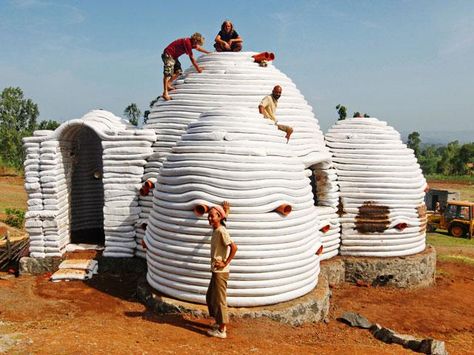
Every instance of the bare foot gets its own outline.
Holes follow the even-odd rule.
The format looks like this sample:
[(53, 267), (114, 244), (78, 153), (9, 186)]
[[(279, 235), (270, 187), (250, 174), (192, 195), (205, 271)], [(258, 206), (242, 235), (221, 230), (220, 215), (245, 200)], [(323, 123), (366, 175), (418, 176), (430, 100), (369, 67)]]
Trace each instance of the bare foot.
[(168, 95), (163, 94), (162, 97), (165, 101), (168, 101), (173, 99)]
[(172, 86), (168, 86), (168, 91), (172, 91), (176, 90), (176, 88)]

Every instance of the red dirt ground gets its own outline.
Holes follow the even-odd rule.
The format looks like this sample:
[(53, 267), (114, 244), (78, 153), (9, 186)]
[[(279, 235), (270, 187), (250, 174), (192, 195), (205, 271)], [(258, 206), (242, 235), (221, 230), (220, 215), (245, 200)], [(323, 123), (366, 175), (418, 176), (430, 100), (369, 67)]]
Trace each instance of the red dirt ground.
[(205, 334), (211, 321), (207, 319), (198, 319), (180, 315), (158, 316), (151, 313), (135, 299), (136, 275), (103, 274), (88, 282), (73, 282), (49, 283), (47, 276), (22, 276), (18, 279), (0, 280), (0, 335), (9, 335), (17, 340), (17, 344), (9, 350), (16, 353), (59, 354), (80, 354), (103, 353), (123, 354), (138, 353), (148, 354), (161, 353), (205, 354), (214, 353), (269, 353), (290, 354), (301, 353), (336, 354), (407, 354), (412, 353), (398, 345), (381, 343), (366, 330), (351, 328), (335, 320), (345, 311), (357, 311), (372, 321), (400, 332), (420, 337), (431, 337), (445, 341), (450, 354), (474, 354), (474, 266), (449, 262), (438, 262), (437, 286), (418, 290), (403, 290), (354, 286), (347, 284), (333, 288), (329, 324), (308, 324), (298, 328), (263, 319), (240, 319), (232, 320), (226, 340), (209, 338)]
[[(35, 277), (23, 276), (17, 279), (1, 279), (6, 274), (0, 274), (0, 353), (5, 347), (5, 338), (12, 339), (17, 343), (6, 352), (45, 354), (90, 354), (94, 353), (133, 354), (177, 353), (184, 354), (241, 353), (270, 353), (289, 354), (301, 353), (336, 354), (409, 354), (413, 353), (397, 345), (385, 344), (373, 338), (369, 331), (347, 327), (335, 319), (346, 311), (357, 311), (372, 321), (402, 333), (407, 333), (421, 338), (430, 337), (445, 341), (449, 354), (474, 354), (474, 266), (450, 262), (437, 262), (437, 286), (418, 290), (401, 290), (381, 288), (367, 288), (346, 284), (333, 288), (329, 324), (309, 324), (299, 327), (292, 327), (264, 319), (232, 320), (226, 340), (208, 338), (205, 334), (211, 321), (207, 319), (198, 319), (180, 315), (160, 316), (154, 315), (136, 300), (135, 293), (137, 275), (102, 274), (88, 282), (50, 283), (47, 275)], [(0, 187), (1, 201), (20, 208), (25, 204), (26, 198), (19, 177), (2, 177)], [(452, 183), (430, 182), (431, 187), (463, 190), (466, 184), (461, 183), (455, 187)], [(11, 192), (16, 193), (11, 199), (5, 197)], [(16, 192), (10, 186), (18, 186)]]

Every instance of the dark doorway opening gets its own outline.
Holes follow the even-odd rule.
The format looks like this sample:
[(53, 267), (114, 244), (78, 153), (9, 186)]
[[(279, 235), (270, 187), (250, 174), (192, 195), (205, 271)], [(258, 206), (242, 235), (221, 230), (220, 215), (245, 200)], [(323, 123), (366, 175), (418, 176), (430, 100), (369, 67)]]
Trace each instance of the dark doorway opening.
[(103, 164), (102, 157), (103, 151), (100, 137), (90, 128), (85, 126), (81, 126), (71, 140), (70, 157), (71, 162), (68, 181), (69, 185), (70, 201), (70, 235), (72, 243), (82, 243), (104, 245), (105, 241), (104, 230), (104, 217), (103, 213), (104, 201), (104, 189), (102, 180)]

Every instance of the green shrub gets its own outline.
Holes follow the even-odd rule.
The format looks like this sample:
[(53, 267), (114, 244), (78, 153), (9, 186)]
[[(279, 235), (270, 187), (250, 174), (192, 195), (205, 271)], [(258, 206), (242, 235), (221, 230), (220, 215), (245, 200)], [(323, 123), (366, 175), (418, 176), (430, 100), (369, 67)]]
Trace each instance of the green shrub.
[(4, 222), (9, 225), (16, 228), (21, 229), (23, 226), (24, 221), (25, 217), (25, 211), (19, 209), (11, 208), (7, 208), (5, 209), (6, 217), (4, 221)]

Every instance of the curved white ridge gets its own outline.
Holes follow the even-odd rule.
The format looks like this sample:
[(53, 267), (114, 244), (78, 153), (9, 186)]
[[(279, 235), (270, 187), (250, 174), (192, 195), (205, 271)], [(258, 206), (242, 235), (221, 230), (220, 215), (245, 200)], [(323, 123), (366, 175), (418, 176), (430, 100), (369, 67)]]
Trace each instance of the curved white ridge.
[(408, 255), (420, 252), (425, 249), (426, 229), (426, 220), (424, 200), (426, 182), (412, 150), (402, 143), (399, 133), (386, 123), (375, 118), (353, 118), (339, 121), (329, 130), (325, 137), (330, 150), (338, 178), (341, 202), (340, 211), (340, 220), (342, 228), (340, 254), (346, 255), (386, 257)]
[[(257, 112), (234, 109), (218, 109), (202, 114), (200, 119), (190, 124), (186, 132), (164, 161), (153, 192), (152, 208), (145, 235), (148, 267), (147, 279), (154, 288), (173, 297), (192, 302), (205, 303), (205, 295), (210, 277), (210, 242), (212, 231), (205, 215), (200, 217), (194, 216), (193, 209), (197, 204), (216, 205), (228, 200), (232, 207), (227, 221), (227, 228), (232, 238), (238, 246), (238, 252), (230, 267), (231, 271), (228, 287), (228, 303), (232, 306), (253, 306), (271, 304), (289, 300), (305, 294), (314, 288), (318, 279), (320, 258), (316, 253), (321, 244), (320, 222), (318, 218), (318, 209), (314, 206), (309, 179), (306, 175), (304, 165), (295, 155), (275, 126), (260, 117)], [(285, 217), (272, 210), (282, 204), (292, 205), (292, 212)]]
[[(332, 212), (324, 209), (321, 220), (321, 225), (331, 225), (331, 231), (327, 233), (323, 253), (326, 258), (334, 256), (340, 241), (339, 225), (335, 216), (338, 200), (336, 180), (328, 149), (325, 145), (324, 138), (311, 107), (289, 77), (282, 73), (270, 62), (267, 67), (262, 67), (253, 60), (254, 52), (224, 53), (213, 52), (197, 59), (203, 70), (200, 74), (191, 66), (173, 84), (176, 90), (169, 92), (173, 100), (167, 101), (159, 99), (152, 108), (145, 127), (154, 129), (157, 135), (157, 141), (153, 144), (154, 154), (148, 159), (143, 180), (156, 178), (165, 159), (176, 148), (176, 144), (188, 128), (187, 134), (195, 136), (195, 142), (205, 139), (215, 139), (214, 149), (221, 151), (222, 147), (219, 143), (222, 126), (238, 128), (244, 125), (239, 117), (230, 117), (223, 123), (203, 117), (199, 127), (189, 127), (203, 112), (209, 112), (216, 108), (224, 109), (223, 115), (228, 115), (234, 110), (244, 111), (258, 121), (268, 121), (258, 114), (258, 106), (263, 97), (270, 94), (275, 84), (283, 87), (276, 114), (279, 123), (293, 127), (294, 131), (285, 152), (292, 152), (308, 170), (309, 174), (317, 174), (321, 183), (318, 186), (318, 205), (332, 208)], [(137, 226), (137, 255), (144, 256), (141, 242), (145, 231), (140, 227), (147, 222), (151, 206), (151, 191), (148, 196), (140, 197), (141, 214)], [(232, 149), (236, 155), (249, 153), (246, 150), (252, 148), (257, 155), (260, 145), (256, 144), (239, 152), (242, 148), (239, 142), (246, 138), (238, 131), (226, 135), (226, 149)], [(190, 151), (185, 139), (179, 147), (179, 157)], [(215, 126), (210, 136), (205, 136), (204, 131), (210, 124)], [(192, 148), (194, 153), (205, 153), (205, 148), (197, 146)], [(267, 138), (254, 135), (254, 141), (260, 142)], [(277, 131), (274, 138), (284, 137), (284, 132)], [(326, 247), (331, 247), (330, 254), (326, 254)], [(227, 161), (231, 166), (234, 161)], [(268, 158), (262, 156), (263, 161)]]

